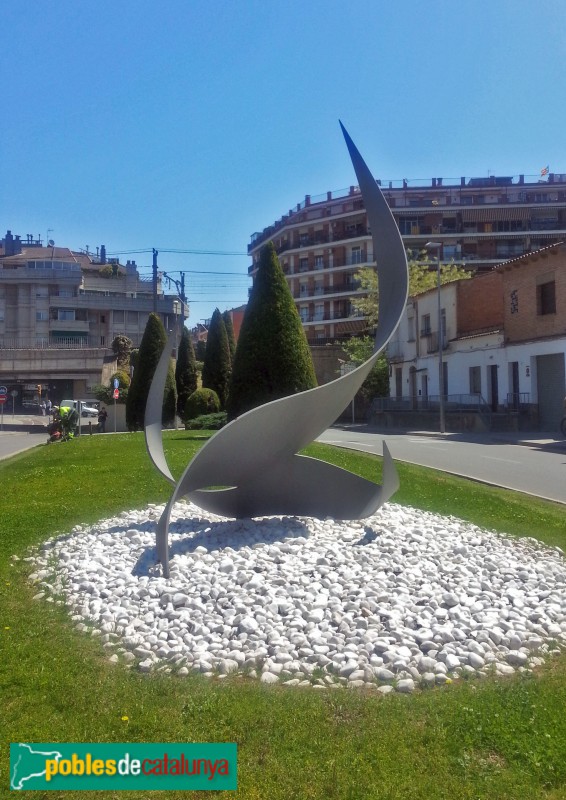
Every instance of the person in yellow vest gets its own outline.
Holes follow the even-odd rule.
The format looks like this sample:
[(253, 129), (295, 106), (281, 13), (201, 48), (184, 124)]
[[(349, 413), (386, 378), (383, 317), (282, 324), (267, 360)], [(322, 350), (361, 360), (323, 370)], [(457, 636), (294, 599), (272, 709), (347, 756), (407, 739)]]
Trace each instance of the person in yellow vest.
[(74, 407), (68, 406), (60, 406), (59, 411), (59, 415), (61, 420), (62, 434), (62, 438), (66, 440), (74, 438), (78, 419), (78, 414)]

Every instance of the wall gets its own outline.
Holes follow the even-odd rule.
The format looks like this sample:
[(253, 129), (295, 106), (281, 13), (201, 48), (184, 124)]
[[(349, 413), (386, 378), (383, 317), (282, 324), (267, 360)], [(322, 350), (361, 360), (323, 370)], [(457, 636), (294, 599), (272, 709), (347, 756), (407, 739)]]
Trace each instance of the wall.
[(318, 384), (321, 385), (340, 377), (340, 359), (344, 361), (348, 359), (342, 348), (337, 345), (325, 345), (323, 346), (311, 346), (310, 348)]
[[(506, 339), (509, 343), (550, 336), (561, 336), (566, 334), (566, 246), (547, 249), (501, 266), (504, 307), (504, 322)], [(556, 313), (540, 315), (537, 306), (537, 286), (548, 280), (555, 280)]]
[(502, 283), (502, 275), (498, 271), (476, 275), (473, 279), (458, 281), (457, 286), (457, 306), (458, 310), (457, 335), (462, 336), (480, 330), (502, 328), (504, 319)]

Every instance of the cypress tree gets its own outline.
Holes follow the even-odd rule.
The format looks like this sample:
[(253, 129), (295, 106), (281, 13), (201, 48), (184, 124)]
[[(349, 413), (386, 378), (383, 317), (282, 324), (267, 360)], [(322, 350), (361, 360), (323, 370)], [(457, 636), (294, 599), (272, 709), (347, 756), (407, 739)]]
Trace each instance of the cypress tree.
[(225, 407), (229, 388), (231, 369), (230, 349), (225, 325), (221, 314), (218, 308), (213, 313), (207, 339), (206, 350), (202, 374), (202, 387), (212, 389), (217, 393), (223, 408)]
[(172, 357), (169, 362), (169, 366), (164, 389), (162, 412), (162, 423), (164, 427), (174, 424), (177, 405), (177, 393), (175, 375), (175, 362)]
[(187, 399), (197, 388), (197, 374), (195, 354), (192, 342), (187, 328), (184, 325), (177, 354), (177, 360), (175, 372), (175, 379), (177, 391), (177, 412), (182, 419)]
[(261, 251), (259, 266), (240, 332), (234, 363), (227, 410), (229, 420), (264, 403), (295, 393), (315, 387), (317, 383), (310, 351), (302, 325), (285, 277), (278, 260), (273, 243), (269, 242)]
[(150, 313), (136, 359), (133, 377), (129, 390), (126, 405), (126, 423), (129, 431), (134, 431), (143, 429), (146, 404), (150, 386), (160, 357), (166, 344), (167, 338), (163, 324), (157, 314)]
[(233, 365), (236, 348), (236, 343), (232, 319), (229, 312), (225, 311), (222, 315), (223, 320), (225, 325), (228, 338), (230, 352), (231, 364)]

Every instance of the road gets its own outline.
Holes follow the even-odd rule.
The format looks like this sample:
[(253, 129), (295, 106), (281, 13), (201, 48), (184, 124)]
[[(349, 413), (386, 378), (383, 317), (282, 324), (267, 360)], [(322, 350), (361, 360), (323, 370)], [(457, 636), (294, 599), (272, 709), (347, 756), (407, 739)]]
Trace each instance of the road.
[(317, 441), (381, 455), (385, 440), (394, 459), (440, 470), (446, 472), (566, 504), (566, 443), (537, 439), (545, 434), (538, 434), (510, 437), (508, 441), (495, 434), (483, 436), (399, 433), (378, 433), (362, 425), (342, 428), (329, 428)]
[(4, 432), (0, 433), (0, 461), (40, 444), (44, 444), (47, 440), (47, 435), (45, 431), (41, 431), (38, 427), (37, 432)]

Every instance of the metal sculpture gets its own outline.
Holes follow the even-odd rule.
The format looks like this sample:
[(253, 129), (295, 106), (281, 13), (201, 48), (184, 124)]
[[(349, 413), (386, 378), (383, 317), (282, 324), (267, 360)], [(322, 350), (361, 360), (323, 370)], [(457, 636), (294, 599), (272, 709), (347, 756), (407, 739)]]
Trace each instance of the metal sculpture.
[(197, 506), (221, 516), (236, 518), (275, 515), (289, 515), (359, 519), (367, 517), (389, 499), (399, 486), (398, 475), (388, 449), (384, 444), (383, 482), (381, 486), (327, 463), (297, 454), (332, 424), (352, 399), (368, 375), (397, 326), (407, 300), (408, 272), (405, 251), (398, 228), (380, 189), (344, 127), (340, 123), (364, 200), (373, 242), (379, 289), (379, 318), (373, 355), (355, 370), (325, 385), (264, 404), (242, 415), (217, 432), (193, 458), (176, 484), (164, 456), (161, 428), (162, 401), (169, 360), (176, 339), (172, 334), (158, 364), (148, 397), (145, 416), (145, 433), (148, 452), (157, 470), (176, 487), (157, 525), (157, 557), (162, 564), (164, 577), (169, 577), (168, 531), (171, 508), (178, 499), (186, 497)]

